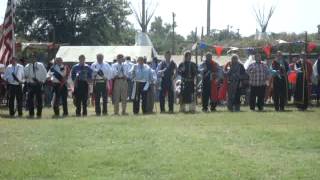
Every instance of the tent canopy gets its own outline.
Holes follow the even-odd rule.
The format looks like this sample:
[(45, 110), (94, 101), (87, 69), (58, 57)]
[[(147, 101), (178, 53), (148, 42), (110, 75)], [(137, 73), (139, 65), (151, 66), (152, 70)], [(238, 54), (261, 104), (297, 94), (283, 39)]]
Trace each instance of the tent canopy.
[(147, 33), (139, 32), (137, 32), (135, 38), (135, 46), (153, 46), (153, 44)]
[(61, 46), (58, 51), (55, 57), (59, 57), (63, 58), (64, 62), (78, 62), (78, 58), (81, 54), (85, 55), (86, 59), (86, 62), (92, 62), (96, 61), (96, 55), (100, 53), (104, 55), (104, 60), (107, 62), (111, 62), (115, 59), (118, 54), (122, 54), (125, 56), (129, 56), (133, 59), (135, 59), (140, 56), (146, 57), (148, 61), (151, 61), (153, 57), (153, 47), (151, 46)]

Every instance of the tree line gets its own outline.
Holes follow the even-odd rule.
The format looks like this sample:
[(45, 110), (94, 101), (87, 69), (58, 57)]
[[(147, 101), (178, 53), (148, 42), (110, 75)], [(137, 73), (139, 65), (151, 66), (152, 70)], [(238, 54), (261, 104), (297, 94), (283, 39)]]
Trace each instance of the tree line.
[[(134, 29), (133, 22), (129, 22), (127, 17), (133, 13), (129, 3), (125, 0), (19, 0), (17, 3), (16, 16), (16, 33), (18, 38), (28, 41), (53, 42), (60, 44), (79, 45), (133, 45), (135, 42), (136, 29)], [(193, 30), (186, 38), (177, 33), (173, 34), (172, 28), (172, 24), (163, 22), (162, 18), (158, 15), (151, 23), (148, 33), (153, 43), (156, 50), (161, 54), (168, 50), (170, 50), (174, 43), (178, 54), (182, 53), (185, 49), (189, 48), (196, 41), (203, 40), (210, 44), (218, 44), (226, 46), (230, 44), (242, 47), (264, 43), (265, 41), (258, 41), (254, 40), (254, 36), (244, 38), (237, 32), (233, 32), (228, 29), (218, 30), (213, 29), (209, 36), (205, 36), (201, 38), (200, 30), (198, 30), (198, 37)], [(295, 40), (303, 40), (303, 34), (271, 33), (269, 37), (272, 39), (280, 39), (292, 41)], [(310, 34), (310, 40), (317, 40), (317, 34)], [(175, 26), (176, 28), (179, 24), (178, 22)], [(174, 34), (175, 41), (172, 40)]]

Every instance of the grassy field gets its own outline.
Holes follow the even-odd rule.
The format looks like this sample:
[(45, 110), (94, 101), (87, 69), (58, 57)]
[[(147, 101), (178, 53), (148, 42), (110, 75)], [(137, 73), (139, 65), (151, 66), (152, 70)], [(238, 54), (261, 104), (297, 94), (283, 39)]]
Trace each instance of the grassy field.
[[(286, 113), (276, 113), (269, 109), (262, 113), (250, 112), (247, 108), (243, 108), (243, 112), (235, 113), (228, 113), (225, 108), (219, 108), (218, 112), (206, 114), (202, 113), (192, 114), (178, 114), (172, 115), (162, 114), (120, 117), (116, 116), (98, 117), (91, 115), (87, 119), (72, 117), (61, 119), (51, 119), (52, 109), (45, 110), (45, 118), (41, 120), (22, 120), (1, 118), (0, 123), (0, 179), (91, 179), (165, 179), (202, 179), (289, 179), (320, 179), (320, 109), (315, 108), (305, 112), (299, 112), (292, 108)], [(0, 114), (7, 114), (6, 110), (1, 110)]]

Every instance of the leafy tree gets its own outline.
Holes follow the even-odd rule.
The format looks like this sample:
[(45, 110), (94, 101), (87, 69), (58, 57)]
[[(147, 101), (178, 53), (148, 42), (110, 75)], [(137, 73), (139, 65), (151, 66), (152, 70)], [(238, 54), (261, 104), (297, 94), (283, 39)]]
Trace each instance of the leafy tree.
[(17, 35), (30, 41), (34, 40), (39, 41), (54, 41), (58, 43), (93, 45), (100, 45), (115, 44), (134, 41), (134, 37), (131, 33), (129, 37), (128, 32), (132, 32), (132, 27), (125, 17), (131, 14), (127, 1), (123, 0), (20, 0), (17, 4)]
[[(172, 49), (172, 28), (171, 24), (165, 23), (164, 24), (162, 18), (158, 16), (159, 17), (155, 17), (154, 21), (151, 24), (150, 30), (149, 31), (150, 37), (156, 50), (159, 52), (157, 53), (163, 54), (164, 52)], [(175, 33), (175, 38), (176, 48), (178, 52), (181, 52), (185, 43), (185, 41), (184, 37), (180, 35)]]
[(196, 34), (195, 31), (191, 31), (189, 35), (187, 36), (186, 40), (190, 42), (191, 43), (192, 42), (199, 41), (200, 40), (198, 36), (197, 36), (196, 40), (195, 38)]

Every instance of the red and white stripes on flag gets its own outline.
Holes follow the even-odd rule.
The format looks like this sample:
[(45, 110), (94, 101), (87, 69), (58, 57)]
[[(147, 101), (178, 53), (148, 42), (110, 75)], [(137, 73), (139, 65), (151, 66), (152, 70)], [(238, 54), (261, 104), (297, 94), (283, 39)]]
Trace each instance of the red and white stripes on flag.
[(8, 0), (7, 4), (7, 8), (5, 14), (5, 16), (3, 26), (3, 32), (1, 36), (0, 43), (0, 64), (4, 64), (7, 65), (10, 61), (11, 58), (15, 56), (15, 39), (14, 35), (15, 23), (14, 19), (15, 15), (15, 0)]

